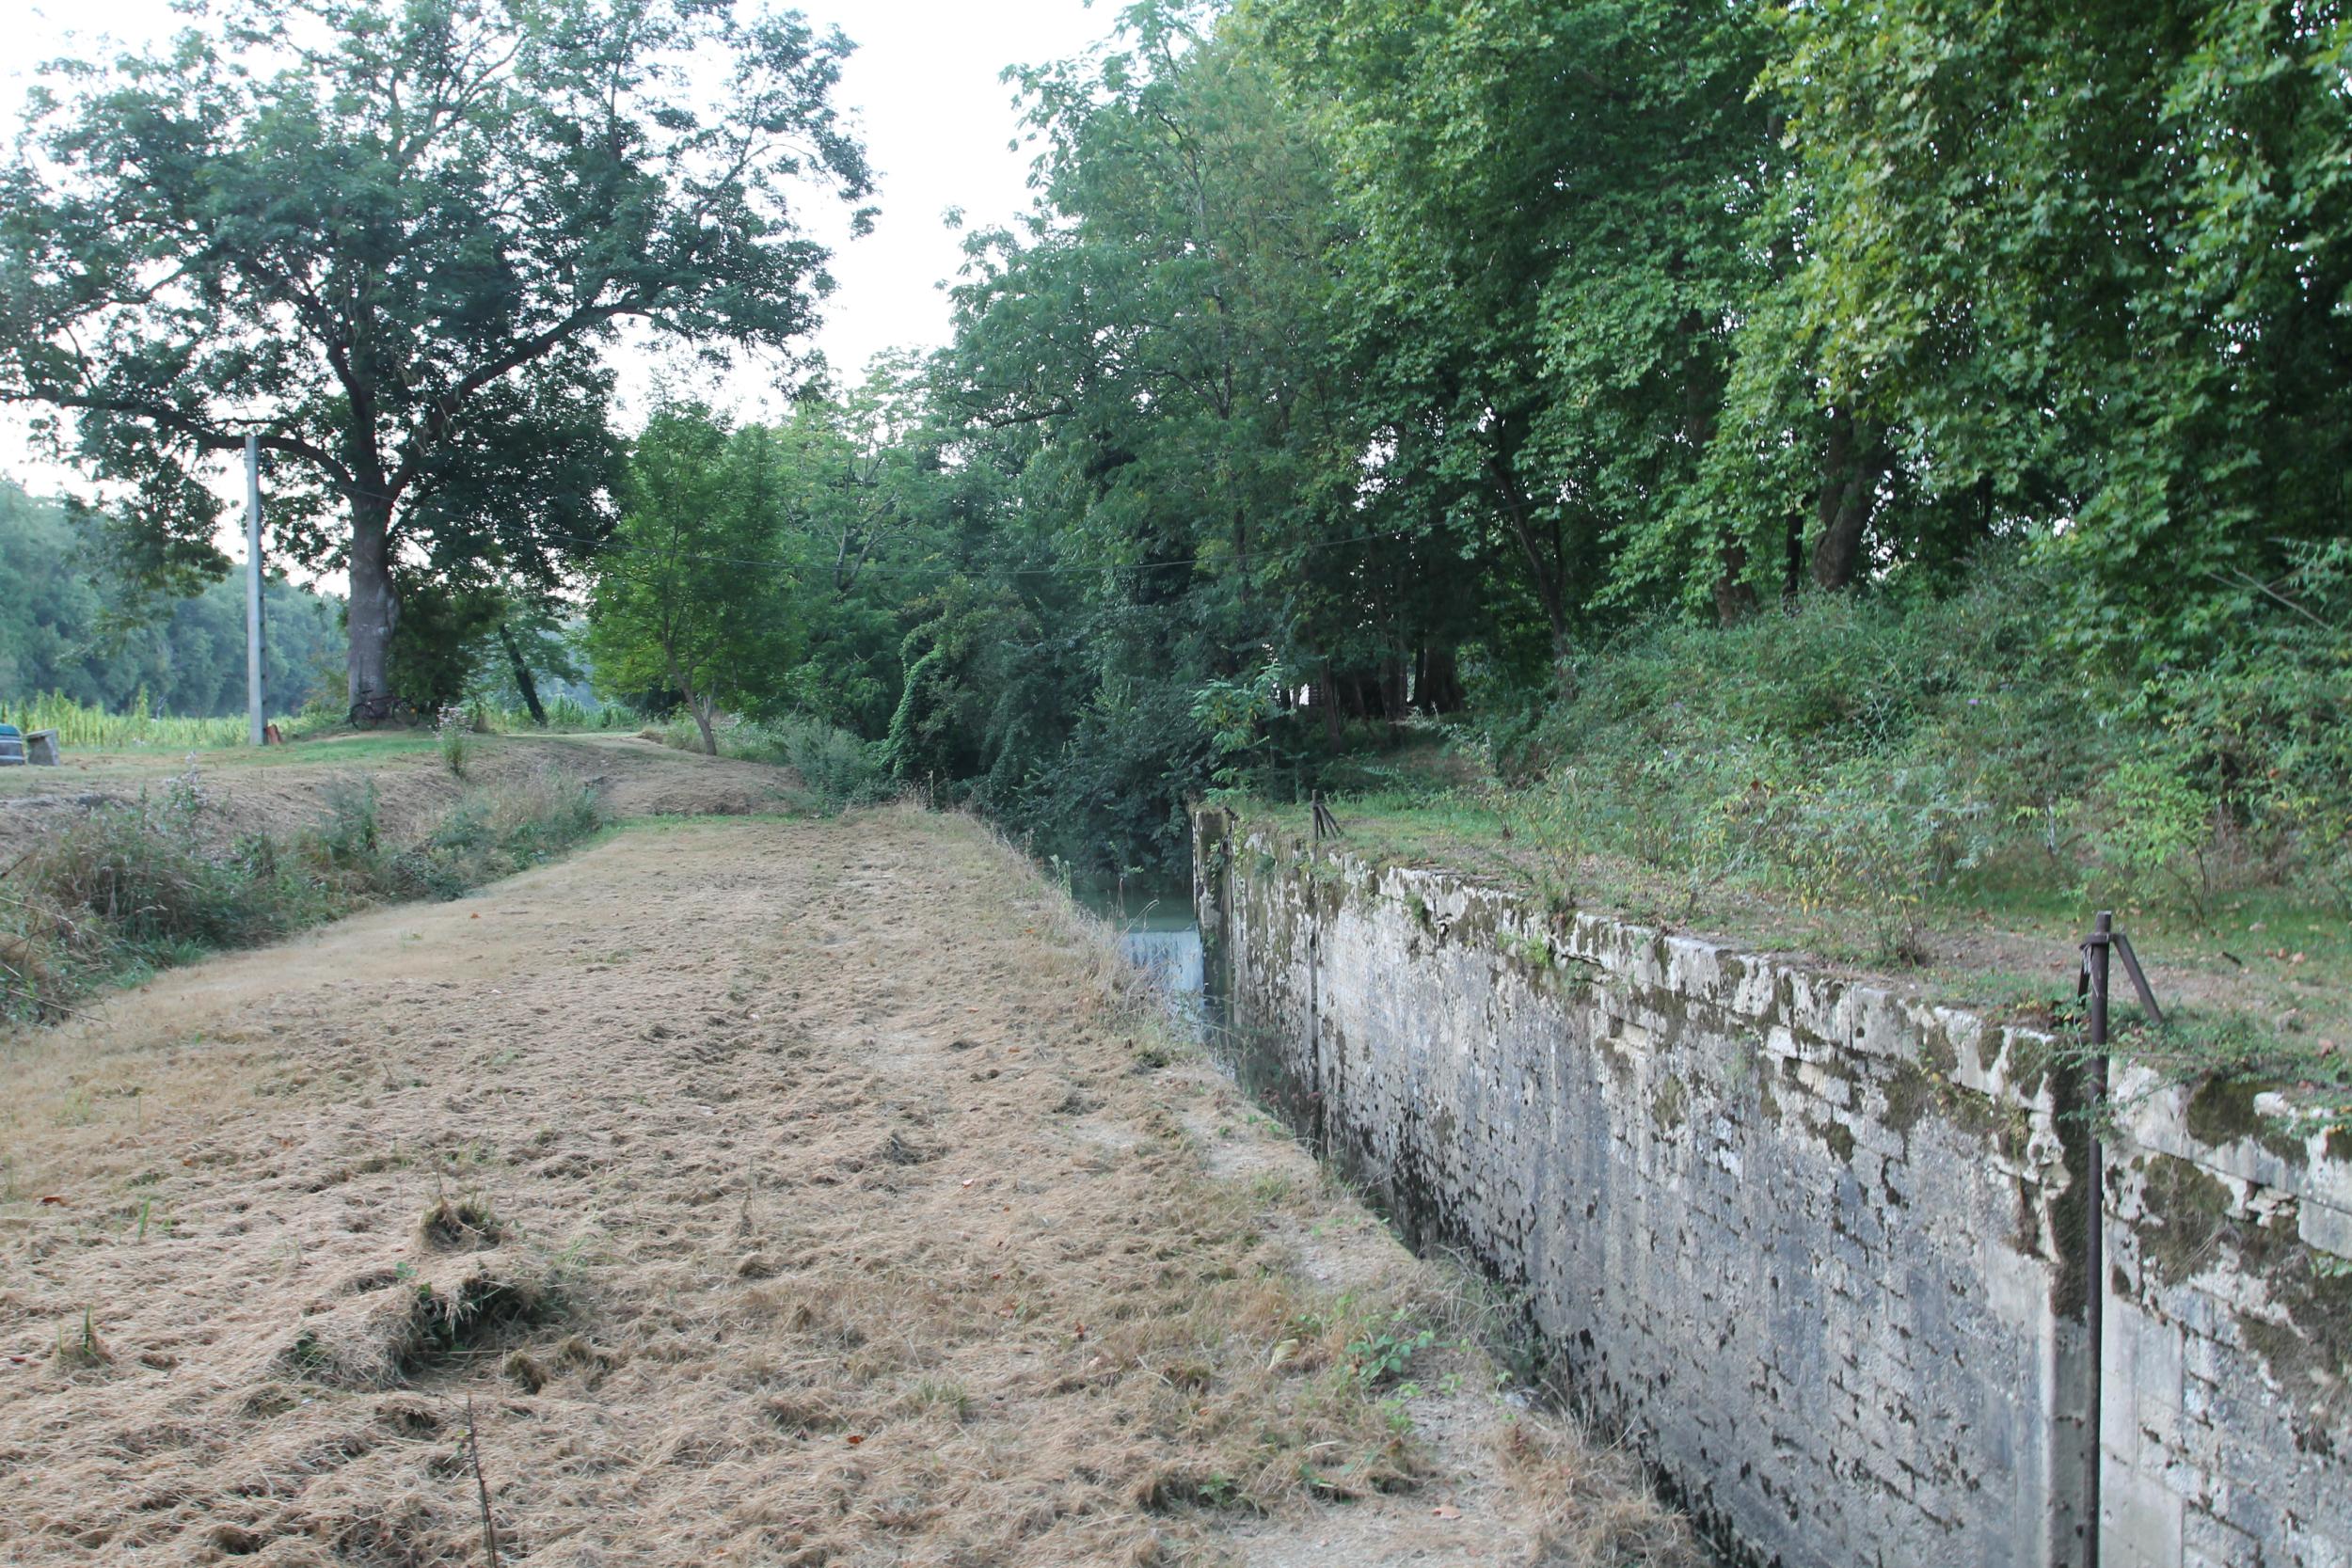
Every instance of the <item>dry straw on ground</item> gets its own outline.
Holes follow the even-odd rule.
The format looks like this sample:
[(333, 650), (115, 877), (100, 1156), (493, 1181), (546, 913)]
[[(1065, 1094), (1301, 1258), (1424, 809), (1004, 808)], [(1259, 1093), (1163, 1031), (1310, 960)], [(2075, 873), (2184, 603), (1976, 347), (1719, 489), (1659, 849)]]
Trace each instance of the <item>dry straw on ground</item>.
[[(278, 948), (216, 959), (107, 1003), (101, 1017), (9, 1042), (0, 1201), (0, 1560), (421, 1564), (484, 1562), (485, 1533), (465, 1406), (469, 1397), (501, 1560), (507, 1564), (1055, 1564), (1141, 1562), (1684, 1562), (1684, 1532), (1630, 1487), (1630, 1466), (1491, 1398), (1492, 1370), (1475, 1350), (1427, 1349), (1406, 1372), (1421, 1392), (1367, 1386), (1362, 1345), (1459, 1308), (1446, 1275), (1411, 1259), (1198, 1061), (1166, 1066), (1157, 1026), (1124, 1004), (1133, 984), (1062, 898), (971, 823), (893, 809), (830, 824), (704, 823), (637, 831), (454, 904), (382, 910)], [(97, 1355), (73, 1354), (87, 1310)]]

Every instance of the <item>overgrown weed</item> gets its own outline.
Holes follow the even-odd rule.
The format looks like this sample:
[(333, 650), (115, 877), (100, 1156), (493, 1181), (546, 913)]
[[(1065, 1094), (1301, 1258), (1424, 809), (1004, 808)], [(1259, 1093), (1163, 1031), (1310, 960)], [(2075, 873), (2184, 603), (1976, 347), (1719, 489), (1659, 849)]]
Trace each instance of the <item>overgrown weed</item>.
[(395, 852), (385, 847), (373, 783), (338, 783), (327, 789), (319, 820), (284, 843), (267, 833), (247, 833), (220, 847), (203, 784), (195, 768), (132, 801), (101, 806), (75, 819), (15, 867), (0, 898), (0, 1017), (44, 1020), (71, 1013), (74, 1000), (110, 983), (132, 981), (215, 951), (256, 945), (376, 901), (412, 897), (448, 898), (545, 860), (595, 832), (602, 816), (593, 790), (543, 774), (469, 791), (418, 844)]

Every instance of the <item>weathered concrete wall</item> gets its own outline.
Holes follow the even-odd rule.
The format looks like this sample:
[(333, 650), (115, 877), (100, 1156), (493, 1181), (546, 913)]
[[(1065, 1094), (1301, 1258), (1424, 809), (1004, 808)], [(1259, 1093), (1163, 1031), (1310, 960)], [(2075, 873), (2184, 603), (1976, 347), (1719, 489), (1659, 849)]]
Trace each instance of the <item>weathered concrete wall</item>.
[(2120, 1136), (2107, 1183), (2103, 1417), (2104, 1567), (2345, 1568), (2352, 1559), (2352, 1137), (2283, 1137), (2242, 1085), (2214, 1083), (2193, 1093), (2141, 1070), (2118, 1077)]
[[(2044, 1037), (1713, 945), (1582, 913), (1551, 918), (1518, 895), (1444, 873), (1370, 866), (1203, 812), (1195, 830), (1198, 891), (1234, 1024), (1269, 1041), (1313, 1105), (1317, 1136), (1425, 1243), (1464, 1247), (1524, 1298), (1593, 1414), (1624, 1426), (1732, 1556), (1791, 1565), (2074, 1564), (2083, 1561), (2089, 1409), (2081, 1172), (2087, 1133)], [(2252, 1138), (2217, 1148), (2143, 1096), (2111, 1174), (2104, 1418), (2107, 1563), (2352, 1564), (2341, 1316), (2347, 1167), (2298, 1146), (2299, 1164)]]

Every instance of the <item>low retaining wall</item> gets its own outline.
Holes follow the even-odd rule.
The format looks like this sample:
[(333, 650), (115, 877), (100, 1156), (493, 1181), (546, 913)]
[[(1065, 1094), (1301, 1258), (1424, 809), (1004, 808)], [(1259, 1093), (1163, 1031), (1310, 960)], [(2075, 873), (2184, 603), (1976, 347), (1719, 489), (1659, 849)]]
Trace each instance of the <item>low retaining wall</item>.
[(1197, 899), (1232, 1022), (1268, 1043), (1330, 1156), (1379, 1193), (1417, 1242), (1464, 1249), (1523, 1299), (1591, 1415), (1627, 1432), (1729, 1558), (1795, 1565), (2080, 1564), (2086, 1558), (2089, 1290), (2104, 1309), (2102, 1560), (2114, 1565), (2352, 1565), (2352, 1161), (2270, 1135), (2249, 1103), (2120, 1078), (2125, 1136), (2109, 1153), (2107, 1256), (2094, 1281), (2083, 1266), (2085, 1127), (2046, 1037), (1708, 943), (1584, 913), (1551, 918), (1518, 895), (1447, 873), (1375, 866), (1203, 810), (1195, 819)]

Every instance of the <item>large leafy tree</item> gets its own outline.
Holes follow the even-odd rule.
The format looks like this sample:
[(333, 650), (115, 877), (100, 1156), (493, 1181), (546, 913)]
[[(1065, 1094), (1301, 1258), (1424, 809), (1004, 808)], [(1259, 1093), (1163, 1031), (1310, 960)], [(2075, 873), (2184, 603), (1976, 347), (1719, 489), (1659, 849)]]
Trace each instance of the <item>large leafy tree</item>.
[(131, 554), (152, 575), (217, 573), (215, 499), (204, 465), (254, 432), (278, 462), (275, 511), (300, 560), (350, 574), (348, 693), (356, 719), (380, 719), (393, 702), (390, 656), (401, 582), (465, 584), (482, 561), (542, 583), (594, 539), (593, 509), (550, 513), (533, 464), (568, 451), (567, 476), (591, 472), (609, 380), (596, 351), (631, 323), (721, 354), (739, 344), (788, 354), (830, 281), (794, 205), (811, 188), (856, 202), (871, 186), (862, 152), (830, 103), (847, 40), (817, 34), (796, 12), (742, 14), (725, 0), (305, 0), (287, 6), (230, 0), (163, 52), (55, 69), (35, 97), (33, 129), (0, 180), (0, 400), (48, 409), (45, 427), (96, 478), (132, 491)]
[[(1344, 236), (1323, 147), (1279, 87), (1251, 22), (1201, 4), (1132, 6), (1116, 39), (1086, 58), (1017, 73), (1039, 146), (1037, 210), (1020, 226), (972, 235), (955, 343), (940, 363), (943, 411), (963, 421), (961, 463), (1005, 475), (1006, 500), (989, 562), (1002, 594), (935, 602), (936, 622), (908, 641), (908, 689), (893, 724), (894, 757), (938, 760), (957, 746), (978, 756), (988, 800), (1043, 824), (1091, 820), (1103, 837), (1071, 848), (1130, 857), (1175, 841), (1171, 799), (1202, 781), (1207, 739), (1189, 715), (1201, 683), (1281, 666), (1324, 684), (1402, 698), (1402, 673), (1428, 643), (1460, 634), (1439, 600), (1456, 557), (1440, 547), (1411, 571), (1403, 519), (1360, 493), (1371, 434), (1358, 422), (1327, 311), (1338, 292), (1331, 253)], [(1000, 657), (1004, 636), (1026, 639), (1019, 660)]]
[(793, 488), (784, 447), (768, 428), (753, 424), (734, 433), (706, 408), (689, 404), (657, 411), (636, 444), (623, 485), (623, 513), (612, 547), (599, 564), (589, 614), (589, 644), (600, 686), (614, 696), (657, 689), (675, 692), (695, 721), (707, 753), (717, 753), (715, 721), (723, 709), (758, 705), (764, 686), (780, 678), (792, 652), (786, 605), (789, 583), (775, 554)]
[[(1774, 152), (1768, 105), (1750, 96), (1768, 42), (1755, 6), (1709, 0), (1501, 0), (1471, 7), (1426, 6), (1405, 0), (1265, 0), (1261, 8), (1286, 74), (1326, 121), (1358, 234), (1346, 260), (1345, 327), (1358, 351), (1365, 408), (1389, 439), (1382, 482), (1417, 513), (1447, 516), (1475, 557), (1517, 586), (1557, 657), (1565, 659), (1627, 547), (1647, 536), (1692, 533), (1679, 503), (1713, 432), (1728, 371), (1730, 331), (1760, 271), (1747, 235)], [(1717, 541), (1705, 536), (1677, 547), (1711, 556)]]
[(2306, 550), (2344, 533), (2352, 403), (2352, 15), (2339, 0), (1969, 4), (1964, 0), (1827, 0), (1789, 10), (1771, 84), (1787, 101), (1809, 193), (1805, 263), (1791, 278), (1788, 327), (1811, 344), (1821, 388), (1883, 431), (1926, 498), (1965, 506), (1981, 529), (2049, 540), (2087, 589), (2076, 629), (2153, 670), (2228, 642)]

